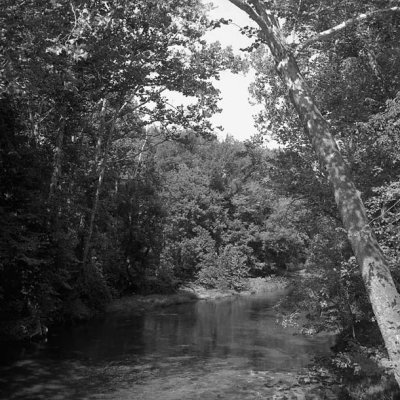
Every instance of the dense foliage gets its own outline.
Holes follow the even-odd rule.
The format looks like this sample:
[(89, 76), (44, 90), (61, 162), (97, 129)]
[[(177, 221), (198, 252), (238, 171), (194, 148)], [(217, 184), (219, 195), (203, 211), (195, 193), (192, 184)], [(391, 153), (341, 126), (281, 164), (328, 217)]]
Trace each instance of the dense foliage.
[[(40, 334), (43, 324), (87, 317), (103, 308), (113, 297), (135, 293), (170, 292), (187, 281), (196, 281), (207, 287), (244, 288), (247, 276), (261, 276), (282, 271), (305, 260), (308, 236), (296, 227), (307, 214), (299, 202), (275, 193), (270, 187), (268, 171), (268, 152), (255, 143), (243, 144), (228, 138), (223, 144), (215, 140), (208, 117), (217, 111), (218, 92), (209, 81), (223, 69), (239, 70), (243, 62), (218, 44), (208, 44), (201, 36), (214, 25), (205, 18), (205, 6), (196, 1), (120, 1), (111, 2), (4, 1), (1, 14), (0, 50), (2, 56), (0, 86), (0, 224), (0, 317), (3, 322), (1, 332), (4, 338), (24, 338)], [(192, 97), (189, 105), (175, 107), (170, 104), (170, 92)]]
[[(267, 150), (258, 138), (242, 143), (229, 138), (218, 143), (208, 117), (217, 111), (218, 92), (210, 82), (224, 69), (239, 70), (245, 63), (218, 44), (207, 44), (202, 35), (216, 24), (206, 20), (206, 7), (196, 0), (150, 1), (4, 1), (0, 15), (0, 314), (2, 338), (24, 338), (40, 334), (43, 324), (87, 317), (103, 308), (114, 297), (136, 293), (170, 292), (189, 281), (213, 288), (244, 289), (247, 277), (262, 277), (305, 268), (287, 303), (286, 323), (295, 323), (295, 316), (307, 316), (302, 332), (329, 330), (351, 337), (351, 349), (343, 354), (345, 368), (356, 373), (361, 349), (378, 353), (379, 335), (368, 341), (362, 333), (374, 326), (374, 318), (332, 196), (327, 174), (314, 154), (284, 88), (274, 72), (275, 65), (266, 49), (257, 38), (250, 59), (257, 76), (250, 90), (256, 102), (266, 105), (255, 121), (261, 134), (272, 135), (282, 146), (278, 151)], [(296, 45), (355, 15), (387, 7), (386, 1), (298, 1), (266, 2), (281, 18), (285, 35), (290, 37), (299, 65), (335, 135), (336, 140), (366, 204), (370, 219), (399, 286), (400, 134), (400, 47), (399, 12), (383, 13), (351, 25), (324, 40), (307, 42), (307, 46)], [(192, 97), (189, 105), (176, 107), (170, 104), (170, 92)], [(252, 28), (242, 30), (252, 37)]]
[[(6, 320), (27, 317), (39, 325), (42, 318), (63, 318), (74, 310), (83, 316), (91, 309), (101, 308), (114, 292), (109, 288), (124, 286), (111, 281), (119, 278), (113, 269), (121, 268), (130, 276), (127, 266), (146, 258), (150, 245), (154, 252), (161, 243), (154, 243), (153, 231), (158, 229), (153, 220), (158, 223), (161, 183), (159, 174), (153, 165), (142, 166), (142, 154), (159, 143), (180, 135), (179, 130), (186, 129), (206, 137), (211, 135), (209, 116), (217, 110), (218, 91), (208, 82), (224, 68), (236, 69), (240, 64), (230, 52), (215, 44), (209, 45), (201, 38), (208, 25), (201, 2), (193, 1), (139, 1), (134, 3), (122, 0), (113, 2), (19, 1), (2, 2), (0, 41), (1, 62), (0, 71), (0, 123), (1, 127), (0, 158), (0, 189), (1, 250), (0, 279), (1, 317)], [(171, 90), (193, 98), (193, 103), (185, 107), (171, 107), (167, 95)], [(147, 126), (155, 124), (160, 128), (150, 138)], [(10, 336), (20, 336), (17, 331)]]

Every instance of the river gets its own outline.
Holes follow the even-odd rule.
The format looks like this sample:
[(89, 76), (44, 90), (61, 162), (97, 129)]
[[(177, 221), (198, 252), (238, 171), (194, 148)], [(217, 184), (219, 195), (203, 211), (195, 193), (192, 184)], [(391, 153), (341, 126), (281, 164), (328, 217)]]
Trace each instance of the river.
[(331, 336), (308, 337), (298, 335), (276, 323), (276, 313), (273, 307), (281, 294), (276, 293), (271, 295), (240, 297), (183, 304), (155, 310), (140, 316), (113, 316), (49, 335), (47, 342), (32, 346), (12, 359), (3, 354), (0, 370), (1, 399), (14, 400), (77, 400), (84, 399), (133, 400), (252, 399), (262, 399), (276, 398), (277, 383), (294, 376), (312, 362), (315, 356), (329, 355), (333, 340)]

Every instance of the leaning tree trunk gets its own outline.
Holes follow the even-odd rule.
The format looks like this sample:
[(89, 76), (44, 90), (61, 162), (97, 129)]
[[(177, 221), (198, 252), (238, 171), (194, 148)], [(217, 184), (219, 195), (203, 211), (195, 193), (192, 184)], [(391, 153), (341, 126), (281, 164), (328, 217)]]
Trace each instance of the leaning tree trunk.
[(323, 117), (316, 105), (309, 88), (301, 74), (295, 59), (287, 46), (279, 28), (279, 24), (273, 14), (264, 8), (260, 0), (251, 0), (247, 3), (243, 0), (229, 0), (247, 13), (260, 26), (262, 38), (269, 48), (276, 64), (276, 70), (288, 89), (291, 101), (304, 125), (314, 148), (321, 162), (327, 169), (343, 224), (347, 232), (352, 248), (361, 271), (363, 280), (380, 330), (393, 367), (393, 371), (397, 382), (400, 387), (400, 297), (397, 291), (384, 255), (369, 224), (365, 209), (359, 193), (356, 189), (330, 130), (329, 124)]

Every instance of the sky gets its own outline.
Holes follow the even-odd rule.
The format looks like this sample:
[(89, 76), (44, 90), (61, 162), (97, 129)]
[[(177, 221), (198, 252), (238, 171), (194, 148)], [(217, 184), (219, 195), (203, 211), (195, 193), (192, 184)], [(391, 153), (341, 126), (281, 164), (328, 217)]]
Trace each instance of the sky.
[[(248, 88), (255, 74), (251, 71), (246, 75), (242, 74), (234, 74), (228, 71), (221, 72), (220, 81), (215, 81), (215, 85), (221, 92), (222, 99), (218, 106), (223, 109), (221, 113), (217, 114), (212, 118), (212, 122), (217, 126), (222, 126), (225, 130), (218, 135), (220, 139), (224, 139), (228, 134), (239, 140), (245, 140), (257, 133), (252, 116), (257, 113), (257, 107), (250, 104), (249, 101), (250, 96)], [(230, 25), (224, 25), (206, 34), (205, 39), (211, 42), (219, 41), (224, 46), (231, 46), (234, 52), (238, 54), (244, 54), (239, 50), (248, 46), (252, 42), (239, 32), (239, 28), (232, 24)], [(210, 13), (210, 19), (216, 19), (223, 18), (228, 19), (232, 19), (233, 23), (240, 26), (254, 25), (246, 14), (227, 0), (214, 0), (212, 3), (214, 8)]]
[[(222, 71), (220, 74), (220, 79), (212, 81), (219, 90), (221, 99), (218, 104), (219, 108), (223, 111), (214, 115), (211, 120), (215, 127), (222, 126), (224, 130), (215, 132), (220, 140), (224, 140), (228, 134), (236, 139), (243, 141), (258, 133), (254, 125), (253, 115), (260, 109), (260, 105), (251, 105), (250, 100), (249, 86), (254, 79), (254, 71), (250, 69), (246, 74), (242, 73), (234, 74), (229, 71)], [(222, 18), (232, 20), (232, 24), (224, 25), (206, 33), (205, 38), (209, 43), (219, 41), (224, 48), (230, 46), (235, 54), (242, 55), (246, 54), (239, 49), (248, 47), (253, 41), (240, 33), (239, 26), (256, 26), (254, 22), (247, 16), (247, 14), (235, 6), (228, 0), (201, 0), (206, 4), (212, 4), (213, 8), (210, 12), (209, 17), (216, 20)], [(181, 94), (177, 92), (170, 92), (170, 101), (174, 106), (182, 104), (185, 105), (191, 102), (190, 98), (185, 97)], [(276, 147), (275, 142), (269, 138), (268, 143), (268, 147)]]
[[(250, 71), (246, 74), (242, 73), (234, 74), (229, 71), (222, 71), (220, 74), (220, 79), (212, 81), (219, 90), (221, 99), (218, 105), (223, 111), (214, 115), (211, 120), (215, 126), (223, 126), (223, 132), (216, 131), (218, 137), (221, 141), (228, 135), (232, 136), (236, 139), (242, 141), (248, 139), (253, 135), (257, 133), (253, 118), (260, 106), (252, 106), (249, 101), (250, 97), (248, 89), (254, 78), (254, 72)], [(238, 26), (249, 26), (254, 24), (246, 14), (227, 0), (202, 0), (207, 4), (213, 3), (213, 7), (209, 15), (210, 19), (218, 19), (223, 18), (232, 20), (233, 24), (222, 26), (206, 33), (205, 38), (209, 43), (219, 41), (223, 47), (231, 46), (234, 53), (240, 55), (245, 55), (240, 49), (248, 47), (252, 41), (240, 33)], [(170, 101), (174, 105), (191, 103), (191, 100), (176, 92), (170, 92)]]

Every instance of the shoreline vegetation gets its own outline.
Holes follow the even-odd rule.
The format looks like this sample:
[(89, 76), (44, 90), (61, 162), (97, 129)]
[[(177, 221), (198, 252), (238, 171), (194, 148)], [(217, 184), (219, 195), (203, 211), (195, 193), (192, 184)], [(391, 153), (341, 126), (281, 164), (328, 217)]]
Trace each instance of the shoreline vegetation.
[(176, 293), (168, 294), (132, 295), (113, 300), (106, 308), (106, 313), (133, 313), (140, 314), (149, 310), (160, 307), (164, 307), (191, 302), (203, 300), (213, 300), (235, 296), (244, 296), (263, 293), (272, 292), (289, 289), (291, 282), (289, 278), (272, 276), (264, 278), (249, 278), (245, 288), (241, 291), (229, 289), (206, 288), (200, 285), (194, 284), (187, 284), (179, 288)]
[[(169, 306), (202, 300), (213, 300), (228, 297), (242, 295), (248, 295), (279, 290), (283, 290), (290, 286), (290, 280), (287, 278), (274, 276), (263, 278), (249, 278), (241, 291), (229, 289), (206, 288), (203, 286), (193, 283), (189, 283), (182, 286), (174, 292), (166, 294), (148, 294), (144, 295), (134, 294), (125, 296), (111, 300), (109, 304), (105, 305), (104, 310), (95, 312), (80, 301), (71, 304), (70, 314), (74, 317), (68, 321), (66, 320), (60, 323), (50, 324), (50, 329), (67, 324), (85, 323), (99, 316), (113, 313), (139, 315), (156, 308)], [(22, 319), (15, 319), (0, 327), (0, 342), (5, 343), (9, 342), (20, 343), (44, 339), (47, 335), (49, 328), (38, 316), (33, 315)]]

